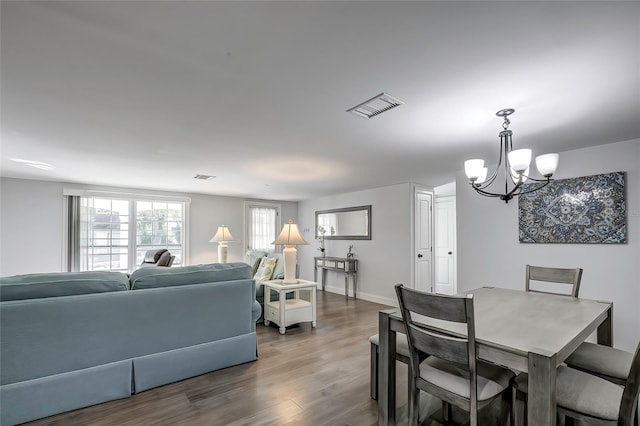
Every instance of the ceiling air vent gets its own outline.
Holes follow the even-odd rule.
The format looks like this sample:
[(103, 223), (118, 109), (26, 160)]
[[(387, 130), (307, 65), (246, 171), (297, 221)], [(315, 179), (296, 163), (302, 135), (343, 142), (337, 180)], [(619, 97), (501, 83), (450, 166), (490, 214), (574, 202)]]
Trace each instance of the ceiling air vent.
[(403, 102), (396, 98), (383, 92), (376, 96), (358, 105), (347, 110), (349, 112), (365, 118), (370, 118), (403, 104)]
[(217, 176), (206, 175), (200, 174), (198, 174), (194, 176), (194, 179), (203, 180), (210, 180), (215, 178)]

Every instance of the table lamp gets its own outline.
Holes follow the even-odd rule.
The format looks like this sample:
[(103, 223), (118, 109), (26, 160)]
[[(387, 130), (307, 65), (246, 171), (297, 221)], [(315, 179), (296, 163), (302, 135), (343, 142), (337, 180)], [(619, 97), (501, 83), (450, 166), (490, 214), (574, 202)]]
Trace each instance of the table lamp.
[(283, 253), (284, 265), (284, 277), (283, 284), (294, 284), (298, 282), (295, 276), (295, 270), (297, 262), (297, 252), (296, 245), (306, 245), (308, 244), (301, 235), (297, 225), (291, 220), (286, 224), (285, 224), (281, 232), (272, 244), (284, 245)]
[(235, 240), (230, 232), (228, 227), (222, 224), (217, 230), (215, 234), (209, 242), (218, 242), (218, 259), (219, 263), (227, 263), (228, 247), (227, 243)]

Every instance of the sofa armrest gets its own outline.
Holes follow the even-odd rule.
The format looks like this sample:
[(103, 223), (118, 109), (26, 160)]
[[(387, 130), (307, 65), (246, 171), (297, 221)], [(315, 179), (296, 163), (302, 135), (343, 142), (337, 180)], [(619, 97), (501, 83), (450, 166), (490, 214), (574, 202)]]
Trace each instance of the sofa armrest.
[[(253, 302), (252, 315), (252, 323), (255, 327), (255, 323), (257, 322), (260, 317), (262, 313), (262, 308), (259, 302), (257, 300)], [(255, 332), (255, 328), (254, 327), (254, 330)]]

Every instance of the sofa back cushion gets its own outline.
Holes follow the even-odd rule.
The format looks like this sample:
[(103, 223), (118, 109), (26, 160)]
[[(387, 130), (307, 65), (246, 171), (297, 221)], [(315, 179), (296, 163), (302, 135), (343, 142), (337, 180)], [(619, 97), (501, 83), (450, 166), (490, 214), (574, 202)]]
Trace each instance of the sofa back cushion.
[(121, 291), (129, 290), (129, 280), (126, 274), (118, 272), (73, 272), (43, 273), (20, 275), (0, 278), (0, 301), (19, 300), (66, 296), (84, 294)]
[(253, 276), (251, 267), (247, 263), (237, 262), (239, 263), (215, 264), (207, 264), (190, 266), (166, 268), (142, 268), (133, 272), (129, 278), (130, 284), (132, 290), (197, 284), (227, 281), (233, 281), (245, 279), (252, 279)]

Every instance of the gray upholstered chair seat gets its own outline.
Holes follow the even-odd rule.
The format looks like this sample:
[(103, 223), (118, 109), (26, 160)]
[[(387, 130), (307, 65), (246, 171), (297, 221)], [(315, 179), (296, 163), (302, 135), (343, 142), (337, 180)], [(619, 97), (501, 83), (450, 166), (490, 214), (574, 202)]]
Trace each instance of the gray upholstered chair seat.
[(629, 374), (633, 358), (633, 354), (626, 351), (592, 343), (585, 342), (579, 346), (577, 350), (568, 357), (565, 362), (570, 367), (595, 374), (607, 379), (612, 379), (615, 383), (623, 384)]
[[(396, 352), (407, 357), (410, 356), (407, 338), (405, 334), (401, 333), (396, 333)], [(375, 334), (369, 338), (370, 343), (374, 345), (379, 346), (379, 335)]]
[(565, 366), (561, 366), (557, 369), (556, 386), (556, 397), (557, 405), (568, 409), (595, 417), (607, 420), (618, 420), (619, 412), (623, 391), (623, 387), (610, 382), (593, 375), (569, 368)]
[[(466, 398), (470, 398), (469, 370), (467, 366), (450, 362), (434, 357), (429, 357), (420, 364), (420, 377), (452, 393), (462, 396)], [(503, 368), (486, 362), (477, 361), (477, 379), (478, 401), (483, 401), (492, 398), (501, 393), (510, 386), (510, 381), (514, 375), (512, 372)]]
[[(600, 419), (613, 421), (618, 419), (623, 387), (596, 376), (564, 366), (559, 366), (556, 373), (556, 402), (558, 406), (577, 412), (583, 413)], [(522, 372), (514, 379), (514, 385), (519, 392), (527, 393), (528, 375)]]

